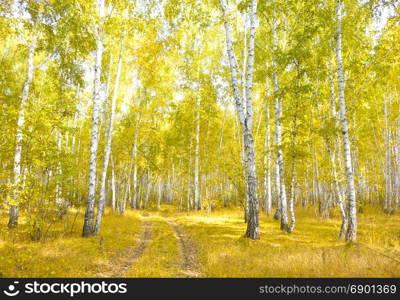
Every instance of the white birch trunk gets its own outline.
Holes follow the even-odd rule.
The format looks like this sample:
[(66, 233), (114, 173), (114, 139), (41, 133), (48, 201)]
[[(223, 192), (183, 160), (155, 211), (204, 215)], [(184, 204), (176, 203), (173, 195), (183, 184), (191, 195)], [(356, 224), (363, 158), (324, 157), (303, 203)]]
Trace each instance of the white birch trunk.
[[(246, 99), (246, 83), (245, 85), (247, 70), (247, 53), (248, 49), (247, 42), (248, 36), (247, 38), (248, 28), (247, 29), (248, 16), (246, 12), (244, 15), (244, 25), (243, 29), (244, 33), (244, 37), (243, 44), (244, 44), (243, 49), (243, 55), (242, 70), (241, 74), (242, 92), (242, 98), (245, 99)], [(246, 111), (246, 107), (244, 107), (245, 112)]]
[(400, 136), (400, 116), (397, 121), (397, 128), (394, 139), (394, 165), (393, 169), (394, 183), (394, 207), (391, 211), (392, 215), (396, 213), (398, 210), (399, 203), (400, 189)]
[(296, 221), (294, 208), (296, 196), (296, 165), (295, 158), (293, 158), (292, 167), (291, 181), (290, 194), (289, 204), (290, 220), (289, 228), (288, 229), (288, 233), (292, 233), (295, 227)]
[[(173, 162), (172, 165), (172, 172), (170, 184), (169, 189), (169, 194), (170, 204), (173, 204), (174, 199), (175, 195), (174, 196), (175, 179), (175, 166)], [(199, 205), (201, 208), (201, 197), (199, 197)], [(200, 193), (201, 195), (201, 190)]]
[(97, 7), (100, 20), (99, 24), (97, 24), (96, 33), (96, 53), (94, 71), (94, 84), (93, 99), (92, 126), (90, 150), (89, 174), (88, 187), (88, 195), (84, 220), (83, 233), (82, 232), (83, 237), (91, 236), (93, 233), (94, 210), (96, 193), (96, 183), (97, 163), (96, 165), (98, 147), (99, 115), (101, 108), (102, 99), (101, 98), (101, 82), (102, 60), (103, 51), (102, 30), (104, 11), (104, 0), (97, 0)]
[(278, 160), (276, 160), (275, 163), (275, 172), (276, 186), (277, 204), (276, 213), (275, 211), (274, 218), (276, 220), (280, 220), (281, 216), (281, 206), (280, 189), (281, 189), (279, 171), (279, 167)]
[[(288, 233), (292, 233), (295, 227), (295, 225), (296, 221), (294, 208), (296, 196), (296, 155), (297, 154), (293, 153), (292, 158), (292, 172), (291, 177), (290, 194), (289, 203), (290, 223), (288, 229)], [(292, 151), (295, 151), (295, 149), (297, 141), (297, 111), (296, 113), (293, 120), (293, 132), (292, 147)]]
[(187, 189), (187, 212), (189, 213), (191, 206), (191, 196), (192, 192), (191, 173), (192, 167), (191, 169), (192, 161), (192, 139), (190, 139), (189, 150), (189, 157), (188, 170)]
[(390, 146), (389, 137), (388, 114), (388, 110), (387, 97), (385, 94), (384, 99), (384, 119), (385, 123), (384, 132), (384, 136), (385, 158), (385, 166), (384, 170), (385, 188), (384, 209), (384, 213), (388, 213), (390, 209), (389, 201), (390, 193)]
[(114, 161), (111, 157), (111, 168), (112, 166), (111, 175), (111, 185), (112, 195), (112, 199), (111, 204), (112, 202), (112, 208), (114, 212), (116, 209), (116, 191), (115, 176), (115, 172)]
[[(61, 161), (58, 162), (57, 171), (57, 176), (58, 176), (56, 184), (56, 204), (58, 208), (58, 214), (60, 217), (66, 212), (66, 208), (64, 205), (64, 201), (62, 197), (62, 189), (61, 184), (62, 170)], [(60, 132), (58, 132), (57, 135), (57, 147), (59, 155), (61, 154), (62, 148), (62, 137)]]
[(400, 188), (400, 117), (398, 117), (397, 133), (396, 140), (395, 152), (396, 160), (396, 164), (395, 168), (396, 174), (395, 173), (396, 192), (395, 199), (394, 208), (391, 212), (391, 214), (395, 214), (398, 210), (399, 206)]
[(200, 95), (197, 96), (196, 113), (196, 126), (195, 147), (195, 160), (194, 181), (194, 208), (195, 210), (199, 210), (201, 209), (200, 204), (200, 196), (199, 175), (199, 167), (200, 145), (200, 116), (201, 100)]
[(277, 154), (278, 174), (280, 187), (279, 188), (280, 209), (281, 225), (281, 229), (288, 232), (288, 223), (287, 206), (286, 189), (284, 177), (284, 164), (282, 146), (282, 127), (281, 123), (282, 113), (282, 105), (281, 100), (278, 94), (279, 92), (279, 87), (277, 67), (276, 57), (277, 49), (277, 35), (276, 12), (274, 7), (273, 16), (273, 58), (273, 84), (275, 104), (275, 130), (276, 138)]
[(349, 134), (348, 123), (346, 115), (345, 93), (344, 90), (345, 86), (343, 70), (342, 51), (342, 40), (341, 9), (341, 0), (336, 0), (337, 35), (337, 42), (336, 53), (338, 80), (338, 88), (340, 108), (340, 115), (342, 127), (343, 143), (345, 167), (347, 180), (347, 195), (349, 199), (348, 208), (348, 225), (346, 235), (346, 241), (355, 241), (357, 236), (357, 218), (356, 199), (354, 183), (354, 174), (353, 174)]
[(264, 141), (264, 169), (263, 188), (263, 192), (265, 208), (267, 215), (271, 215), (272, 192), (271, 191), (271, 163), (270, 140), (270, 116), (269, 103), (267, 99), (266, 108), (266, 131)]
[(142, 209), (146, 209), (147, 208), (149, 197), (151, 189), (151, 170), (149, 169), (147, 173), (147, 181), (146, 179), (147, 186), (144, 200)]
[(160, 175), (159, 180), (158, 192), (157, 203), (157, 209), (159, 210), (161, 206), (162, 192), (162, 186), (163, 188), (162, 182), (163, 184), (162, 179), (162, 178)]
[[(72, 155), (75, 154), (76, 135), (77, 128), (78, 114), (77, 110), (74, 114), (73, 125), (73, 132), (71, 142), (71, 153)], [(80, 86), (79, 83), (76, 89), (76, 94), (75, 98), (78, 104), (79, 95), (80, 91)]]
[[(339, 239), (345, 239), (347, 223), (347, 219), (345, 198), (342, 191), (343, 191), (341, 184), (339, 181), (337, 173), (337, 160), (341, 160), (340, 159), (337, 154), (337, 150), (340, 145), (340, 139), (338, 135), (337, 135), (335, 130), (334, 139), (334, 146), (332, 150), (328, 143), (328, 151), (331, 161), (334, 180), (334, 185), (336, 192), (339, 206), (342, 220), (341, 228), (339, 234)], [(334, 120), (335, 129), (339, 127), (337, 114), (336, 110), (336, 106), (334, 84), (334, 80), (333, 75), (331, 71), (329, 71), (330, 94), (331, 106), (331, 113)]]
[(111, 79), (113, 60), (113, 55), (111, 51), (110, 50), (109, 61), (109, 65), (107, 75), (107, 81), (104, 94), (102, 98), (102, 101), (100, 105), (100, 110), (99, 115), (100, 113), (99, 128), (98, 132), (99, 136), (98, 138), (100, 141), (100, 137), (102, 130), (101, 128), (104, 126), (104, 139), (107, 145), (107, 136), (108, 132), (107, 128), (108, 128), (107, 120), (109, 120), (107, 117), (109, 112), (108, 103), (109, 95), (109, 91), (111, 83)]
[(126, 208), (126, 204), (129, 199), (129, 196), (131, 192), (131, 178), (132, 166), (130, 163), (129, 169), (127, 173), (127, 182), (125, 186), (126, 186), (126, 191), (123, 203), (123, 207), (122, 214), (124, 214)]
[[(252, 239), (259, 239), (259, 207), (257, 191), (257, 178), (255, 161), (254, 142), (252, 132), (252, 121), (253, 117), (252, 104), (252, 90), (253, 76), (254, 56), (255, 22), (257, 7), (257, 2), (254, 0), (251, 1), (250, 10), (250, 27), (247, 72), (246, 89), (246, 100), (241, 96), (239, 90), (238, 75), (238, 68), (232, 42), (232, 37), (230, 25), (227, 20), (228, 12), (226, 0), (220, 0), (224, 15), (224, 24), (226, 36), (227, 49), (231, 72), (232, 85), (236, 107), (239, 118), (242, 128), (245, 153), (245, 163), (248, 199), (249, 212), (248, 217), (247, 228), (245, 236)], [(243, 108), (245, 101), (246, 111)]]
[(138, 207), (137, 203), (138, 201), (138, 193), (137, 174), (138, 169), (137, 162), (137, 154), (138, 144), (137, 146), (138, 140), (138, 126), (136, 126), (134, 136), (133, 153), (132, 157), (133, 161), (133, 189), (132, 204), (132, 208), (137, 209)]
[[(246, 86), (245, 81), (246, 83), (247, 57), (247, 53), (248, 49), (247, 42), (247, 38), (248, 28), (247, 29), (248, 16), (246, 12), (244, 15), (244, 26), (243, 31), (244, 29), (243, 53), (243, 57), (241, 77), (242, 91), (242, 99), (246, 99)], [(244, 136), (242, 133), (240, 143), (241, 141), (241, 159), (243, 166), (244, 172), (245, 188), (247, 192), (248, 189), (248, 184), (246, 176), (246, 166), (245, 157), (244, 140)], [(244, 207), (244, 220), (246, 224), (248, 222), (249, 208), (249, 194), (246, 192)], [(244, 106), (244, 113), (246, 113), (246, 106)]]
[(97, 213), (97, 217), (94, 232), (94, 234), (99, 234), (101, 225), (102, 216), (104, 212), (105, 204), (105, 190), (107, 175), (108, 165), (111, 152), (114, 121), (116, 109), (116, 104), (118, 96), (120, 79), (122, 68), (123, 55), (124, 47), (124, 43), (125, 33), (123, 33), (121, 38), (120, 47), (117, 70), (112, 100), (110, 115), (107, 133), (106, 143), (103, 162), (103, 166), (100, 186), (99, 205)]

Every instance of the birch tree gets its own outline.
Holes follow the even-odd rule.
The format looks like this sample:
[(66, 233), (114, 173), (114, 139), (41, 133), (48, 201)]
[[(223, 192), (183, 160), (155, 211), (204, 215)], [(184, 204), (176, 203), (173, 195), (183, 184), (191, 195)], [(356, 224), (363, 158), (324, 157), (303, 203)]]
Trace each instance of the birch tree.
[(275, 125), (277, 164), (277, 177), (279, 177), (279, 212), (281, 223), (281, 229), (285, 231), (289, 230), (288, 224), (287, 205), (286, 189), (284, 173), (284, 165), (282, 145), (282, 126), (281, 122), (282, 114), (282, 102), (279, 93), (279, 89), (278, 74), (276, 58), (278, 44), (277, 37), (277, 26), (276, 9), (274, 5), (273, 10), (272, 30), (273, 38), (273, 72), (272, 76), (273, 86), (274, 101), (275, 113)]
[[(266, 127), (266, 131), (264, 139), (264, 165), (263, 188), (263, 193), (265, 208), (267, 215), (271, 215), (272, 203), (271, 168), (271, 153), (270, 148), (271, 146), (270, 141), (271, 137), (270, 128), (270, 113), (269, 102), (267, 99), (265, 107)], [(266, 89), (266, 93), (268, 93), (267, 88)]]
[(334, 81), (333, 72), (331, 69), (332, 65), (329, 60), (329, 79), (330, 95), (331, 115), (334, 121), (334, 134), (333, 141), (334, 145), (335, 146), (331, 147), (329, 141), (327, 144), (328, 150), (328, 154), (330, 157), (335, 188), (336, 192), (341, 215), (342, 222), (339, 234), (339, 239), (345, 239), (346, 232), (347, 226), (347, 222), (346, 205), (343, 193), (341, 184), (338, 177), (337, 164), (341, 165), (340, 162), (340, 157), (338, 157), (338, 149), (340, 146), (340, 137), (336, 132), (336, 128), (339, 128), (338, 120), (338, 115), (336, 109), (336, 101), (334, 85)]
[(290, 233), (294, 230), (296, 222), (295, 213), (294, 209), (296, 196), (296, 159), (297, 159), (295, 151), (296, 151), (297, 137), (297, 109), (296, 111), (293, 118), (292, 139), (292, 152), (293, 150), (292, 157), (291, 175), (290, 192), (289, 207), (290, 217), (290, 223), (288, 227), (287, 232)]
[(138, 184), (137, 176), (138, 170), (137, 159), (138, 141), (138, 137), (139, 131), (138, 133), (139, 127), (139, 121), (135, 127), (134, 137), (133, 142), (132, 156), (133, 166), (133, 188), (132, 186), (133, 192), (131, 204), (131, 207), (135, 209), (138, 208)]
[(27, 101), (28, 101), (30, 93), (30, 88), (34, 74), (34, 57), (37, 45), (37, 34), (36, 30), (37, 26), (37, 21), (34, 21), (34, 31), (31, 40), (28, 52), (28, 65), (26, 77), (22, 92), (20, 106), (17, 121), (17, 127), (15, 141), (14, 164), (14, 181), (13, 202), (10, 207), (9, 213), (9, 217), (8, 226), (11, 228), (17, 226), (18, 222), (19, 212), (19, 208), (18, 204), (20, 196), (21, 187), (22, 181), (21, 164), (21, 160), (23, 144), (23, 134), (25, 119)]
[(396, 172), (395, 176), (396, 188), (396, 193), (394, 207), (392, 211), (391, 212), (392, 215), (396, 214), (399, 208), (400, 187), (400, 117), (398, 117), (397, 120), (396, 142), (395, 149), (395, 160), (396, 164), (395, 169)]
[[(201, 208), (200, 195), (199, 174), (200, 162), (199, 163), (200, 157), (200, 118), (201, 100), (201, 96), (197, 94), (196, 109), (196, 121), (195, 142), (195, 153), (194, 180), (194, 209), (196, 210), (200, 210)], [(200, 89), (197, 90), (200, 91)]]
[(350, 145), (349, 128), (346, 114), (345, 91), (345, 86), (342, 53), (342, 9), (343, 9), (341, 0), (336, 0), (336, 20), (337, 24), (336, 31), (337, 36), (336, 37), (337, 44), (336, 45), (336, 61), (337, 65), (338, 87), (342, 133), (342, 137), (343, 143), (345, 168), (347, 180), (347, 196), (349, 200), (348, 205), (348, 225), (346, 233), (346, 241), (355, 241), (357, 236), (357, 219), (356, 200), (352, 162)]
[(95, 35), (96, 41), (96, 47), (94, 71), (93, 103), (92, 114), (92, 122), (90, 146), (89, 176), (88, 185), (88, 194), (87, 198), (82, 237), (88, 237), (93, 234), (94, 210), (96, 195), (96, 183), (97, 161), (97, 154), (99, 139), (98, 141), (99, 121), (99, 112), (100, 114), (102, 100), (101, 95), (101, 77), (102, 67), (103, 45), (103, 31), (104, 5), (104, 0), (97, 0), (97, 10), (99, 18), (99, 22), (96, 25)]
[(251, 1), (249, 12), (250, 26), (248, 56), (247, 68), (246, 89), (246, 100), (241, 95), (239, 89), (238, 66), (233, 46), (231, 28), (228, 19), (229, 14), (226, 0), (220, 0), (224, 18), (224, 24), (226, 36), (226, 44), (231, 73), (231, 82), (233, 90), (235, 103), (237, 112), (242, 129), (245, 153), (245, 163), (246, 175), (249, 212), (246, 232), (245, 236), (252, 239), (259, 239), (260, 234), (259, 229), (259, 206), (257, 192), (257, 177), (255, 161), (254, 141), (252, 131), (253, 110), (252, 103), (253, 70), (254, 64), (254, 44), (256, 29), (255, 23), (257, 7), (257, 1)]
[(120, 41), (120, 49), (117, 68), (117, 72), (115, 82), (113, 94), (109, 122), (107, 132), (106, 143), (103, 162), (103, 167), (101, 176), (100, 189), (99, 203), (98, 207), (97, 216), (94, 232), (97, 235), (100, 231), (101, 221), (105, 206), (105, 190), (107, 175), (108, 166), (111, 152), (112, 142), (112, 138), (115, 115), (117, 101), (122, 67), (124, 47), (125, 32), (123, 32)]

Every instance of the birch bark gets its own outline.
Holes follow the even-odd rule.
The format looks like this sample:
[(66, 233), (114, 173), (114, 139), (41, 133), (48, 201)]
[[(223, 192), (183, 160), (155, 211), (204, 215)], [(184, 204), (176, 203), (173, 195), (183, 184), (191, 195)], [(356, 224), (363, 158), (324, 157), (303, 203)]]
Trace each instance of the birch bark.
[(124, 48), (125, 31), (122, 35), (120, 43), (120, 49), (118, 61), (117, 71), (114, 88), (109, 121), (109, 126), (108, 124), (106, 143), (103, 162), (103, 166), (101, 178), (100, 188), (99, 203), (96, 222), (94, 230), (94, 234), (99, 234), (100, 230), (102, 217), (104, 212), (105, 204), (105, 187), (106, 183), (109, 160), (111, 152), (112, 142), (112, 138), (114, 122), (116, 108), (116, 104), (118, 96), (120, 78), (122, 69), (122, 65)]
[(277, 207), (274, 215), (274, 219), (276, 220), (280, 220), (281, 216), (281, 206), (280, 189), (281, 189), (279, 173), (279, 167), (278, 162), (276, 159), (275, 166), (275, 173), (276, 189), (277, 203)]
[(200, 145), (200, 115), (201, 99), (200, 95), (197, 96), (196, 111), (196, 126), (195, 147), (195, 160), (194, 181), (194, 210), (199, 210), (201, 209), (200, 204), (200, 197), (199, 176), (199, 167)]
[[(294, 208), (296, 196), (296, 155), (297, 154), (293, 153), (292, 158), (292, 168), (291, 179), (290, 192), (289, 205), (290, 219), (290, 223), (287, 232), (289, 233), (293, 232), (293, 231), (295, 227), (296, 221)], [(297, 142), (297, 111), (295, 117), (294, 115), (293, 124), (293, 132), (292, 147), (292, 151), (295, 151), (295, 147)]]
[[(342, 220), (341, 228), (339, 234), (339, 239), (345, 239), (347, 223), (346, 205), (344, 197), (342, 191), (343, 190), (338, 178), (337, 171), (337, 164), (340, 159), (337, 154), (337, 150), (340, 145), (340, 139), (338, 135), (337, 135), (335, 130), (334, 139), (334, 146), (332, 150), (328, 143), (328, 153), (330, 157), (332, 166), (332, 170), (334, 179), (334, 184), (337, 196), (339, 206)], [(337, 114), (336, 107), (335, 95), (334, 84), (334, 79), (331, 71), (329, 74), (330, 89), (331, 111), (332, 117), (334, 121), (335, 129), (339, 127)], [(339, 163), (340, 166), (340, 160)]]
[(162, 185), (163, 183), (162, 178), (160, 175), (159, 178), (158, 192), (157, 201), (157, 209), (159, 210), (161, 206), (162, 194), (162, 189), (163, 185)]
[(346, 241), (355, 241), (357, 236), (357, 220), (356, 199), (354, 183), (354, 176), (353, 172), (351, 154), (349, 133), (348, 124), (346, 113), (345, 93), (344, 90), (345, 86), (343, 70), (342, 51), (342, 29), (341, 0), (336, 0), (337, 38), (336, 53), (338, 81), (338, 88), (340, 108), (340, 115), (342, 127), (343, 143), (345, 167), (347, 180), (347, 195), (349, 200), (348, 205), (348, 225), (346, 235)]
[[(58, 208), (58, 216), (61, 217), (65, 214), (67, 210), (67, 206), (62, 197), (62, 185), (61, 187), (62, 181), (62, 169), (61, 160), (59, 160), (57, 167), (57, 176), (58, 176), (56, 184), (56, 204)], [(58, 154), (61, 155), (62, 147), (62, 136), (60, 132), (58, 132), (57, 135), (57, 146)]]
[(111, 185), (112, 195), (112, 199), (111, 204), (112, 202), (112, 208), (114, 212), (116, 209), (116, 191), (115, 176), (115, 172), (114, 161), (111, 157), (111, 169), (112, 167), (111, 174)]
[(89, 174), (88, 189), (88, 196), (86, 204), (86, 210), (84, 220), (82, 237), (88, 237), (93, 234), (94, 210), (96, 191), (96, 176), (97, 166), (96, 162), (97, 158), (99, 122), (99, 115), (102, 101), (101, 96), (101, 82), (102, 60), (103, 50), (102, 29), (104, 13), (104, 0), (97, 0), (97, 8), (100, 19), (96, 29), (96, 53), (94, 71), (94, 84), (93, 99), (92, 126), (90, 150)]
[(277, 67), (276, 57), (277, 49), (277, 33), (276, 14), (276, 10), (274, 7), (273, 14), (273, 24), (272, 28), (273, 38), (273, 82), (275, 109), (275, 130), (276, 136), (277, 156), (277, 160), (279, 183), (279, 197), (280, 209), (281, 229), (285, 231), (289, 229), (288, 225), (287, 204), (286, 189), (284, 177), (284, 164), (282, 146), (282, 126), (281, 122), (282, 114), (282, 105), (281, 100), (279, 94), (279, 87)]
[(395, 152), (396, 164), (395, 169), (396, 175), (395, 173), (396, 190), (394, 208), (391, 212), (391, 214), (395, 214), (398, 210), (399, 206), (400, 188), (400, 117), (398, 117), (397, 123), (398, 121), (397, 128), (396, 141)]
[(263, 200), (265, 205), (265, 209), (268, 216), (271, 215), (272, 192), (271, 191), (271, 163), (270, 140), (270, 114), (269, 103), (267, 99), (266, 108), (266, 131), (264, 141), (264, 167), (263, 190), (263, 194), (264, 198)]
[(384, 213), (389, 213), (390, 207), (389, 203), (390, 199), (390, 169), (391, 171), (390, 162), (390, 137), (388, 121), (388, 104), (387, 97), (385, 94), (384, 99), (384, 119), (385, 123), (384, 134), (385, 159), (384, 177), (385, 181), (385, 188), (384, 209)]
[[(250, 6), (250, 24), (249, 43), (247, 69), (246, 88), (246, 99), (243, 98), (239, 91), (238, 72), (238, 66), (233, 47), (231, 29), (227, 19), (228, 11), (226, 0), (220, 0), (224, 16), (224, 24), (226, 36), (227, 49), (231, 73), (231, 82), (234, 94), (236, 108), (242, 128), (245, 154), (245, 163), (248, 201), (249, 212), (246, 232), (245, 236), (252, 239), (259, 239), (259, 207), (257, 191), (257, 178), (255, 160), (254, 143), (252, 131), (252, 121), (253, 117), (252, 102), (253, 69), (254, 63), (254, 44), (256, 28), (255, 27), (255, 22), (257, 7), (257, 1), (252, 0)], [(244, 111), (244, 106), (245, 104), (246, 110)]]

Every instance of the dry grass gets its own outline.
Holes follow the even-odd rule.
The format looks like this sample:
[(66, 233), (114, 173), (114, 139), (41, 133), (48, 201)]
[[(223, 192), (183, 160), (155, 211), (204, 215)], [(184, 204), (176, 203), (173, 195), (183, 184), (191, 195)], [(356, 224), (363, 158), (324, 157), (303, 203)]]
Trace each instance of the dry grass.
[(180, 259), (181, 255), (176, 235), (164, 218), (156, 215), (147, 218), (152, 225), (152, 238), (146, 249), (144, 250), (143, 254), (132, 267), (130, 271), (126, 275), (126, 277), (176, 277), (179, 272)]
[[(55, 236), (50, 240), (42, 242), (32, 242), (27, 238), (23, 236), (23, 225), (17, 230), (9, 230), (3, 227), (0, 242), (0, 272), (2, 277), (91, 277), (102, 270), (112, 259), (118, 252), (134, 244), (139, 238), (141, 227), (141, 219), (137, 217), (137, 213), (133, 212), (128, 212), (124, 217), (106, 214), (102, 228), (101, 237), (103, 238), (102, 245), (100, 245), (100, 237), (81, 238), (83, 216), (79, 216), (73, 230), (67, 235), (61, 235)], [(58, 224), (61, 233), (62, 224)]]
[(279, 223), (266, 215), (261, 215), (261, 238), (258, 242), (242, 238), (245, 228), (241, 210), (221, 210), (207, 214), (206, 212), (182, 213), (171, 207), (165, 206), (160, 213), (155, 211), (141, 212), (128, 211), (124, 217), (106, 213), (102, 229), (103, 244), (101, 248), (99, 236), (86, 239), (81, 238), (82, 216), (78, 217), (75, 226), (66, 234), (61, 234), (64, 224), (58, 224), (51, 237), (42, 242), (30, 242), (23, 230), (24, 224), (17, 230), (9, 230), (3, 225), (0, 230), (0, 272), (2, 277), (93, 277), (116, 267), (113, 263), (124, 250), (139, 245), (145, 220), (151, 224), (151, 236), (140, 256), (127, 268), (126, 277), (176, 277), (182, 274), (183, 253), (175, 232), (165, 217), (170, 218), (183, 229), (197, 247), (198, 259), (201, 265), (202, 274), (207, 277), (400, 277), (400, 216), (388, 216), (373, 208), (367, 208), (364, 214), (359, 215), (359, 232), (357, 244), (348, 244), (337, 240), (337, 233), (340, 226), (340, 220), (337, 214), (331, 219), (322, 219), (315, 217), (313, 209), (308, 210), (297, 208), (297, 226), (295, 232), (289, 235), (279, 230)]
[(290, 235), (282, 232), (279, 228), (279, 223), (262, 214), (261, 219), (261, 231), (262, 235), (260, 241), (250, 241), (242, 237), (245, 229), (245, 225), (242, 220), (242, 213), (229, 211), (216, 212), (209, 216), (203, 213), (177, 218), (177, 222), (183, 225), (200, 247), (201, 260), (208, 277), (396, 277), (400, 276), (400, 261), (391, 259), (386, 256), (398, 258), (392, 254), (400, 250), (400, 216), (386, 216), (372, 209), (359, 217), (359, 244), (351, 245), (337, 240), (337, 232), (341, 222), (337, 217), (330, 219), (319, 219), (314, 217), (312, 211), (298, 209), (298, 223), (295, 232)]

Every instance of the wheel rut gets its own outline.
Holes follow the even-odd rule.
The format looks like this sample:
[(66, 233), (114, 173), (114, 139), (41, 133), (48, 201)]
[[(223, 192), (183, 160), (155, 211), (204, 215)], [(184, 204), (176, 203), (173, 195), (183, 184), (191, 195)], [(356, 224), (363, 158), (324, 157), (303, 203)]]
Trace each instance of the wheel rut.
[(201, 270), (201, 266), (198, 259), (198, 252), (196, 244), (189, 237), (182, 227), (177, 224), (171, 219), (167, 218), (167, 221), (171, 227), (176, 233), (181, 250), (182, 255), (181, 270), (179, 275), (178, 273), (178, 277), (187, 278), (194, 278), (203, 277), (203, 274)]
[(123, 277), (129, 271), (132, 266), (142, 255), (148, 244), (151, 239), (152, 233), (152, 226), (150, 222), (146, 220), (144, 223), (144, 229), (140, 237), (139, 241), (136, 245), (127, 248), (118, 252), (115, 257), (110, 260), (108, 264), (109, 265), (106, 271), (96, 274), (96, 277), (100, 278), (115, 277)]

